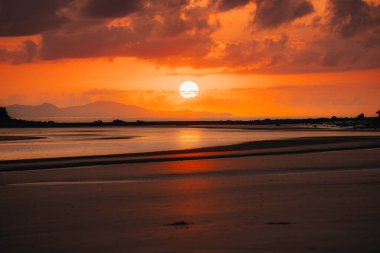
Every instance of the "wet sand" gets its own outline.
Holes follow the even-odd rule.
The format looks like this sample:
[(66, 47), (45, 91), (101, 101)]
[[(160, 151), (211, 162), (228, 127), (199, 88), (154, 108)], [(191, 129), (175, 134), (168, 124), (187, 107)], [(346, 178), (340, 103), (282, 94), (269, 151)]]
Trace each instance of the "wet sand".
[(34, 136), (12, 136), (6, 135), (8, 136), (0, 136), (0, 142), (11, 141), (30, 140), (41, 139), (43, 139), (46, 137)]
[[(281, 154), (270, 153), (274, 147), (268, 147), (264, 154), (219, 158), (186, 159), (171, 161), (114, 164), (41, 170), (31, 169), (16, 171), (5, 171), (0, 173), (0, 252), (249, 252), (380, 252), (380, 148), (376, 148), (373, 140), (358, 139), (353, 142), (334, 142), (306, 145), (309, 152), (302, 152), (306, 144), (280, 147)], [(225, 147), (216, 152), (251, 152), (257, 149), (238, 150)], [(188, 151), (180, 155), (194, 155)]]

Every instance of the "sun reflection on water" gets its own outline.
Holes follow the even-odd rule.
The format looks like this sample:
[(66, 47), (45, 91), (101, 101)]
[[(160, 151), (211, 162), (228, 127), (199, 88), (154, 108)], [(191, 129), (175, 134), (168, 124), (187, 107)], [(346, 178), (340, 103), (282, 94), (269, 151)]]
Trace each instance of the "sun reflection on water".
[(183, 143), (192, 142), (199, 142), (200, 140), (200, 131), (196, 129), (193, 129), (189, 130), (181, 130), (179, 133), (179, 138), (180, 142), (185, 142)]

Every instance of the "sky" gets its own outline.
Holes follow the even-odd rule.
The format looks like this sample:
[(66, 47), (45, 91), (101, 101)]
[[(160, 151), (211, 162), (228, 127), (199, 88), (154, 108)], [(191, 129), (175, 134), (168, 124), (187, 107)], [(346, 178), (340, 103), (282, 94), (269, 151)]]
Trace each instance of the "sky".
[[(237, 117), (277, 117), (355, 116), (361, 112), (373, 117), (380, 108), (380, 1), (350, 0), (133, 0), (0, 0), (0, 105), (52, 103), (60, 107), (85, 104), (96, 101), (112, 101), (139, 106), (153, 110), (188, 110), (230, 114)], [(179, 95), (178, 88), (183, 81), (195, 81), (200, 87), (199, 95), (193, 99), (184, 99)]]

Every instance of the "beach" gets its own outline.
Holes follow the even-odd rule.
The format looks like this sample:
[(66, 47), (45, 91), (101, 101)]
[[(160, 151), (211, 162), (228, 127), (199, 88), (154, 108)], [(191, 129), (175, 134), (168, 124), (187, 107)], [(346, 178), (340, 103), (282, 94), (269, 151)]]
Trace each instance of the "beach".
[[(180, 151), (93, 157), (72, 157), (56, 159), (32, 159), (15, 162), (2, 160), (0, 173), (1, 249), (5, 252), (378, 252), (380, 248), (379, 238), (380, 234), (380, 150), (378, 137), (328, 137), (256, 142)], [(86, 162), (85, 166), (78, 166), (77, 162)]]
[(306, 252), (341, 253), (380, 253), (380, 0), (118, 0), (0, 0), (0, 253), (302, 253)]

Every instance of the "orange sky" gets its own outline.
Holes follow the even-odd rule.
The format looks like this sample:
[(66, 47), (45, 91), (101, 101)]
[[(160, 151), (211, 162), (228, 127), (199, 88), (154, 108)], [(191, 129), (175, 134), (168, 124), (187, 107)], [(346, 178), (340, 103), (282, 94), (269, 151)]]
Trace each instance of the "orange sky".
[[(155, 110), (179, 110), (188, 109), (196, 111), (227, 112), (235, 116), (311, 116), (354, 115), (362, 112), (372, 116), (380, 107), (380, 25), (380, 10), (379, 1), (349, 0), (345, 1), (275, 0), (252, 1), (248, 0), (161, 1), (79, 0), (56, 1), (40, 0), (34, 1), (4, 1), (0, 14), (0, 105), (51, 103), (61, 106), (78, 105), (100, 100), (108, 100), (132, 104)], [(187, 79), (197, 82), (201, 90), (198, 98), (187, 100), (180, 97), (177, 90), (179, 85)]]

